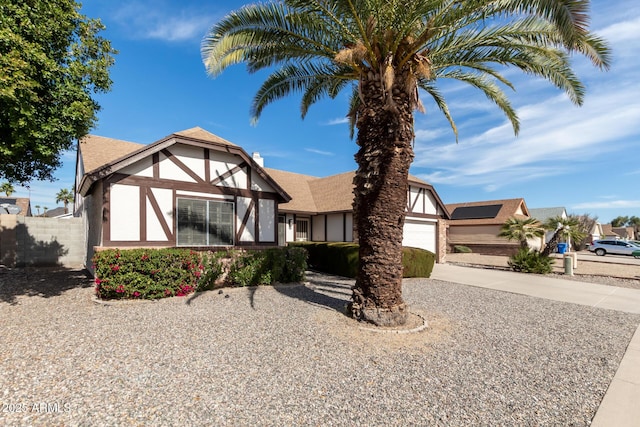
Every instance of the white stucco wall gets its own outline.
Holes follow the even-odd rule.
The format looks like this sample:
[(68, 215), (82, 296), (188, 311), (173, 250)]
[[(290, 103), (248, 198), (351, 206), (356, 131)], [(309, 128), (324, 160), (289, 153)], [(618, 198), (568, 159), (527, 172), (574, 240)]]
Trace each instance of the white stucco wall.
[(116, 184), (112, 184), (110, 188), (110, 239), (113, 241), (136, 241), (140, 240), (140, 189), (136, 186)]
[(259, 201), (259, 238), (260, 242), (276, 242), (275, 204), (274, 200), (263, 199)]

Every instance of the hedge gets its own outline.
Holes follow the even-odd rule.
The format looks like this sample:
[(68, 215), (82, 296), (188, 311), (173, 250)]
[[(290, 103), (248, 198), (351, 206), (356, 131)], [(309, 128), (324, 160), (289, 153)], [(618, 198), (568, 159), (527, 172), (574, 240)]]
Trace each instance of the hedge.
[[(307, 250), (309, 257), (308, 263), (311, 268), (326, 273), (339, 275), (345, 277), (355, 278), (357, 274), (359, 259), (359, 245), (354, 243), (336, 242), (292, 242), (288, 246), (301, 247)], [(407, 278), (414, 277), (430, 277), (435, 261), (435, 254), (429, 251), (419, 248), (403, 247), (403, 277)]]

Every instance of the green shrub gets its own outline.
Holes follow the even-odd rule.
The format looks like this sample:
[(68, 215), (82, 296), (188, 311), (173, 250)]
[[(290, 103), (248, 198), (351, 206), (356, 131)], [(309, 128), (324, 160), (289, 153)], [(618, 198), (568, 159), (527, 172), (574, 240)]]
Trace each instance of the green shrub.
[(526, 248), (520, 248), (517, 253), (511, 256), (508, 261), (508, 264), (513, 271), (520, 272), (540, 274), (547, 274), (552, 272), (553, 270), (554, 259), (548, 256), (544, 255), (537, 251), (531, 251)]
[(283, 283), (298, 282), (304, 280), (304, 273), (307, 267), (306, 263), (307, 253), (305, 249), (301, 248), (272, 248), (259, 251), (249, 251), (235, 258), (230, 268), (229, 275), (229, 281), (231, 285), (239, 286), (270, 285), (277, 282)]
[[(357, 274), (359, 263), (359, 245), (354, 243), (340, 242), (297, 242), (289, 244), (289, 247), (297, 247), (307, 249), (309, 257), (309, 266), (316, 270), (345, 277), (355, 278)], [(435, 261), (435, 254), (422, 249), (403, 247), (403, 277), (430, 277)]]
[(202, 263), (204, 270), (198, 284), (198, 291), (210, 290), (215, 288), (218, 280), (222, 277), (225, 272), (225, 259), (231, 259), (233, 255), (230, 250), (202, 253)]
[(104, 299), (155, 299), (172, 296), (183, 296), (196, 291), (209, 290), (222, 285), (244, 286), (303, 281), (306, 267), (307, 251), (301, 248), (273, 248), (260, 251), (222, 250), (224, 251), (199, 253), (185, 249), (133, 249), (129, 250), (109, 249), (96, 253), (93, 259), (97, 297)]
[(414, 277), (430, 277), (432, 271), (435, 263), (435, 254), (429, 251), (419, 248), (403, 247), (403, 277), (407, 278)]
[(181, 249), (134, 249), (130, 250), (108, 249), (95, 253), (93, 260), (95, 275), (96, 293), (99, 298), (106, 299), (123, 299), (127, 298), (146, 299), (156, 299), (171, 296), (183, 296), (196, 291), (198, 279), (202, 276), (204, 268), (200, 262), (201, 257), (197, 252)]
[(472, 253), (472, 251), (469, 247), (461, 245), (455, 245), (453, 249), (453, 252), (456, 253)]

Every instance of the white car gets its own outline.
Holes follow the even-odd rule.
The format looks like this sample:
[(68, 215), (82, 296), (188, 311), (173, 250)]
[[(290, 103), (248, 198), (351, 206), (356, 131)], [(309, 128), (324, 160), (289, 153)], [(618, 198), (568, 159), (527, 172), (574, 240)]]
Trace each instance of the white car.
[(593, 252), (599, 256), (603, 256), (607, 254), (633, 255), (633, 251), (634, 252), (640, 251), (640, 246), (634, 243), (621, 240), (595, 240), (589, 247), (589, 251)]

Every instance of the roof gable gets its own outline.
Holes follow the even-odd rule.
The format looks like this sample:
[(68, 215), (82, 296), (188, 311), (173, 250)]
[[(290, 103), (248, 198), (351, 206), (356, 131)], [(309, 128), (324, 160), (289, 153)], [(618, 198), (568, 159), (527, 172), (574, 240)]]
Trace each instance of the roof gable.
[(86, 195), (93, 184), (97, 181), (122, 169), (176, 144), (180, 144), (227, 152), (239, 156), (266, 181), (270, 184), (283, 200), (288, 201), (290, 197), (277, 182), (267, 175), (263, 168), (258, 165), (242, 148), (199, 127), (196, 127), (177, 132), (155, 142), (147, 145), (94, 136), (83, 139), (79, 145), (80, 155), (85, 169), (85, 173), (81, 180), (78, 190), (81, 194)]

